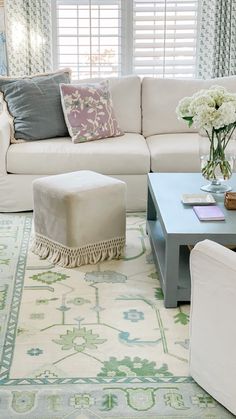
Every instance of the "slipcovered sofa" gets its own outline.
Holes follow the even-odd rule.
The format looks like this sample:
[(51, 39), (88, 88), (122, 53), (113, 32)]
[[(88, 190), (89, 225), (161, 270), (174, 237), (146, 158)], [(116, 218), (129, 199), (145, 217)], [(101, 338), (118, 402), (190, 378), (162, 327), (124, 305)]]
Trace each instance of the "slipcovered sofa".
[(150, 171), (155, 172), (200, 172), (199, 149), (199, 135), (176, 117), (175, 109), (180, 99), (190, 95), (201, 89), (216, 84), (225, 86), (229, 90), (236, 93), (236, 77), (231, 77), (211, 80), (161, 79), (146, 77), (142, 80), (137, 76), (129, 76), (109, 79), (110, 87), (114, 108), (120, 126), (125, 132), (124, 136), (77, 144), (73, 144), (70, 138), (61, 137), (15, 144), (10, 144), (10, 126), (7, 116), (3, 111), (0, 117), (0, 212), (11, 212), (29, 210), (33, 210), (32, 193), (32, 181), (40, 177), (86, 169), (95, 171), (124, 180), (127, 184), (127, 210), (140, 211), (146, 209), (146, 191), (147, 175)]

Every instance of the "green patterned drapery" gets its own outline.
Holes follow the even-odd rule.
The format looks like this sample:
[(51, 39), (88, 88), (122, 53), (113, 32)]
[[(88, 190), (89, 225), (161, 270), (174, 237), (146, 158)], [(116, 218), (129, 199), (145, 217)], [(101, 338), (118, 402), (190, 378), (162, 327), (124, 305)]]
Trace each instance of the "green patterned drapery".
[(5, 36), (5, 32), (0, 32), (0, 75), (4, 75), (4, 77), (7, 73), (7, 63), (6, 54), (6, 50), (5, 46), (6, 42)]
[(199, 10), (200, 14), (199, 29), (198, 58), (198, 76), (201, 78), (209, 78), (233, 75), (236, 75), (236, 0), (201, 0)]
[(49, 71), (52, 69), (51, 21), (51, 0), (5, 0), (5, 9), (7, 37), (8, 71), (9, 75), (14, 76), (20, 76)]

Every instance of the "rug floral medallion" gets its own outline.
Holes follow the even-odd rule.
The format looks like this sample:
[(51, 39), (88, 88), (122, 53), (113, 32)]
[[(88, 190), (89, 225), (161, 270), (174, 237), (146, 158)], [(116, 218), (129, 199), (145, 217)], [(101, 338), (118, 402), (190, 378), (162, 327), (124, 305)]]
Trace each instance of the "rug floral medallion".
[(109, 261), (74, 269), (65, 269), (41, 260), (30, 252), (30, 242), (32, 214), (0, 214), (0, 373), (0, 419), (8, 419), (16, 417), (38, 419), (54, 419), (71, 418), (75, 419), (120, 418), (126, 419), (139, 418), (196, 418), (221, 419), (234, 417), (194, 382), (188, 374), (188, 346), (189, 304), (173, 309), (164, 309), (163, 296), (153, 262), (148, 238), (145, 231), (145, 214), (129, 214), (127, 218), (127, 244), (124, 257), (117, 261)]

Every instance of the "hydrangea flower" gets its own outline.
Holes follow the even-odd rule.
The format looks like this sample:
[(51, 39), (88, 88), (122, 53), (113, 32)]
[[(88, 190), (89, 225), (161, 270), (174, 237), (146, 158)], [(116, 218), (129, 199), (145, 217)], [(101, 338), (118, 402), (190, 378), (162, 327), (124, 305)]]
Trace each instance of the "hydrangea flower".
[(192, 96), (181, 99), (176, 109), (176, 112), (179, 119), (184, 119), (191, 127), (191, 125), (200, 130), (204, 129), (209, 132), (211, 129), (217, 130), (228, 127), (231, 124), (236, 123), (236, 94), (230, 93), (222, 86), (213, 86), (210, 88), (201, 90)]
[(233, 169), (232, 164), (226, 156), (226, 148), (233, 135), (236, 125), (236, 94), (228, 92), (223, 86), (213, 86), (210, 88), (201, 90), (190, 97), (183, 98), (177, 106), (176, 111), (178, 118), (186, 121), (190, 127), (192, 126), (198, 130), (200, 134), (206, 134), (210, 142), (209, 146), (209, 151), (205, 159), (202, 159), (202, 173), (205, 178), (214, 181), (220, 178), (225, 180), (230, 178)]

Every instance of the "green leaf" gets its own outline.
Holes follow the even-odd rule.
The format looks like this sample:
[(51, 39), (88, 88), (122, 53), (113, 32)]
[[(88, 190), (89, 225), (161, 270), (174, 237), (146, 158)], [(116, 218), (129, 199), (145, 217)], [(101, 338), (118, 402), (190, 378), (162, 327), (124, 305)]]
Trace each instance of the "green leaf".
[(183, 325), (187, 325), (189, 322), (189, 315), (182, 312), (180, 312), (174, 316), (175, 320), (175, 323), (181, 323)]
[(235, 122), (233, 123), (232, 123), (217, 129), (215, 129), (215, 131), (217, 134), (225, 131), (225, 133), (229, 132), (228, 133), (234, 128), (234, 130), (236, 126), (236, 122)]
[(155, 288), (155, 298), (158, 300), (163, 300), (164, 298), (163, 292), (161, 288)]
[(114, 394), (108, 394), (103, 396), (103, 401), (102, 403), (103, 409), (99, 409), (101, 410), (104, 411), (109, 411), (113, 409), (114, 407), (118, 405), (117, 398), (118, 397)]
[(188, 122), (188, 126), (191, 127), (193, 123), (193, 117), (189, 116), (185, 116), (187, 117), (183, 117), (184, 120)]

